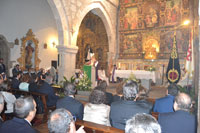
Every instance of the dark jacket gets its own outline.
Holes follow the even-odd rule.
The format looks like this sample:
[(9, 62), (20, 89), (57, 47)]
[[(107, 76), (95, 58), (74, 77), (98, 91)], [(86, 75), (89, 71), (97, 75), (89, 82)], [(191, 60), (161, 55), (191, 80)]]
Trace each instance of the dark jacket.
[(58, 96), (56, 96), (54, 91), (52, 87), (47, 83), (44, 81), (44, 83), (42, 85), (38, 86), (38, 89), (36, 89), (36, 92), (44, 94), (47, 94), (48, 95), (47, 104), (48, 107), (53, 106), (55, 106), (58, 99)]
[(32, 127), (26, 120), (14, 117), (13, 119), (9, 120), (4, 122), (0, 128), (0, 133), (34, 133), (38, 132), (34, 129)]
[(38, 88), (38, 87), (37, 83), (33, 82), (29, 84), (29, 91), (32, 92), (36, 92)]
[(113, 101), (113, 97), (112, 93), (106, 92), (105, 91), (106, 97), (106, 104), (110, 106)]
[(179, 111), (167, 113), (163, 113), (159, 114), (158, 119), (158, 121), (161, 127), (162, 133), (196, 133), (196, 125), (197, 125), (195, 116), (190, 114), (189, 112), (179, 110)]
[(145, 101), (129, 101), (123, 100), (121, 101), (114, 102), (111, 104), (110, 117), (110, 122), (113, 127), (124, 130), (125, 128), (126, 121), (131, 118), (137, 113), (145, 113), (150, 114), (150, 113), (152, 109), (152, 104), (149, 103)]
[(19, 87), (20, 81), (18, 80), (19, 79), (13, 78), (11, 84), (11, 88), (18, 89), (19, 89)]
[(20, 70), (15, 67), (12, 69), (12, 71), (13, 77), (17, 77), (17, 75)]
[(75, 99), (71, 97), (67, 96), (63, 98), (58, 100), (56, 104), (56, 108), (64, 108), (71, 112), (72, 115), (75, 116), (76, 116), (76, 118), (81, 120), (83, 119), (83, 115), (84, 107), (82, 103)]
[(121, 98), (119, 95), (114, 95), (113, 98), (113, 102), (120, 101), (124, 99), (123, 95)]

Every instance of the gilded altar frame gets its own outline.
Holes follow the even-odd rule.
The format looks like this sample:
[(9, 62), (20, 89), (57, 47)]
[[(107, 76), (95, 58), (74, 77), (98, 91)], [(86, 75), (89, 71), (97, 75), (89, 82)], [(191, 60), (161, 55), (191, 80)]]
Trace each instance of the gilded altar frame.
[[(21, 53), (20, 52), (21, 56), (21, 57), (16, 60), (19, 62), (20, 67), (22, 70), (23, 71), (38, 71), (39, 69), (39, 65), (41, 61), (38, 56), (39, 51), (38, 44), (39, 42), (35, 36), (32, 31), (32, 29), (29, 29), (28, 32), (27, 32), (25, 37), (21, 38), (22, 43), (21, 44), (21, 51), (20, 49)], [(32, 62), (35, 64), (29, 68), (26, 67), (26, 47), (29, 42), (31, 42), (34, 46), (33, 45), (34, 49), (33, 56), (32, 58)]]
[[(155, 58), (150, 58), (153, 59), (168, 59), (172, 48), (174, 33), (174, 29), (176, 29), (177, 36), (176, 37), (179, 55), (180, 60), (186, 58), (186, 52), (188, 47), (191, 28), (184, 26), (180, 26), (184, 20), (188, 19), (191, 12), (189, 9), (189, 0), (120, 0), (119, 23), (119, 38), (120, 36), (119, 45), (119, 59), (150, 59), (146, 57), (147, 53), (153, 53)], [(147, 43), (151, 42), (149, 48), (144, 48)], [(155, 42), (157, 46), (155, 51), (155, 47), (152, 46)], [(150, 56), (153, 54), (149, 54)]]

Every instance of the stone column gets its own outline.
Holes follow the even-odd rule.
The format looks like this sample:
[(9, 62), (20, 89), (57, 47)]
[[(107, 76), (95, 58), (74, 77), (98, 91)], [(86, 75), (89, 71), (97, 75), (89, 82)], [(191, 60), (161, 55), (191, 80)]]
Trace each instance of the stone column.
[(76, 54), (78, 50), (78, 48), (76, 47), (61, 46), (57, 46), (59, 57), (60, 58), (59, 60), (58, 73), (59, 77), (59, 81), (63, 80), (63, 76), (64, 76), (68, 79), (70, 79), (72, 75), (73, 76), (75, 72), (76, 55)]
[(116, 62), (115, 58), (115, 54), (112, 52), (107, 52), (107, 57), (108, 67), (107, 72), (106, 72), (108, 77), (110, 78), (112, 69), (112, 67)]

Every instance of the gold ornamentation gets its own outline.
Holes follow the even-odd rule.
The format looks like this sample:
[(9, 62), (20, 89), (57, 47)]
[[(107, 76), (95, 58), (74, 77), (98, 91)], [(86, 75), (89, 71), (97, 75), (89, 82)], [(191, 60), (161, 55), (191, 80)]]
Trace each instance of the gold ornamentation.
[[(25, 37), (21, 38), (22, 43), (21, 48), (21, 57), (16, 60), (18, 61), (20, 65), (22, 70), (24, 71), (25, 70), (29, 70), (27, 69), (32, 70), (37, 71), (39, 70), (39, 65), (41, 61), (38, 57), (38, 54), (39, 50), (38, 45), (39, 41), (35, 38), (35, 36), (32, 31), (32, 29), (29, 29)], [(32, 51), (33, 55), (32, 57), (32, 61), (33, 65), (31, 65), (27, 68), (26, 63), (26, 48), (29, 43), (33, 43), (31, 44), (35, 46), (31, 46), (34, 48), (34, 51)]]
[(176, 44), (176, 40), (174, 35), (174, 37), (173, 46), (171, 54), (171, 58), (173, 59), (177, 59), (178, 55), (177, 57)]
[(157, 59), (157, 54), (159, 53), (160, 49), (160, 39), (158, 35), (161, 33), (158, 31), (154, 31), (152, 32), (151, 32), (143, 34), (143, 42), (142, 40), (143, 44), (142, 42), (143, 49), (143, 53), (146, 55), (144, 55), (144, 59)]
[(179, 74), (177, 70), (173, 68), (174, 69), (169, 70), (168, 74), (168, 78), (172, 83), (176, 81), (177, 79), (178, 81), (179, 75)]

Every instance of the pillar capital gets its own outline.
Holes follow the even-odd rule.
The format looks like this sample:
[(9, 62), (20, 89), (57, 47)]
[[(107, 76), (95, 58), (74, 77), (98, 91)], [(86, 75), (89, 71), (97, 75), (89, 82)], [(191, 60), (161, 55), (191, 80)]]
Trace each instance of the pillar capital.
[(65, 46), (59, 45), (58, 47), (57, 45), (58, 53), (65, 53), (72, 54), (76, 54), (78, 50), (78, 47), (76, 46), (70, 47), (72, 46)]

